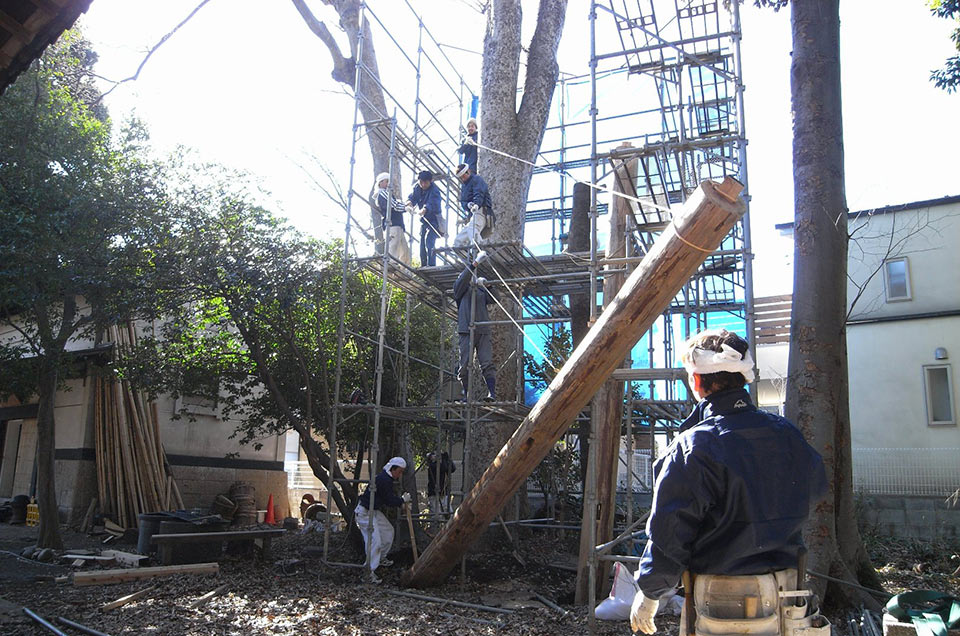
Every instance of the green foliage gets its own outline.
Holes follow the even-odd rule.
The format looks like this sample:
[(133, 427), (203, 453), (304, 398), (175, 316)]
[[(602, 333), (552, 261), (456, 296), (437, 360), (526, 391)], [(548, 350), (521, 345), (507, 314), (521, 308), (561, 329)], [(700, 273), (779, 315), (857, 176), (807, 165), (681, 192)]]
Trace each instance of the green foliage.
[[(938, 17), (950, 20), (954, 20), (957, 24), (950, 37), (956, 49), (960, 53), (960, 0), (928, 0), (928, 6), (933, 14)], [(950, 92), (956, 90), (960, 84), (960, 54), (947, 58), (943, 68), (931, 71), (930, 80), (934, 82), (936, 86)]]
[(166, 227), (161, 215), (163, 196), (156, 166), (144, 158), (145, 135), (138, 126), (132, 124), (116, 142), (111, 136), (111, 124), (99, 102), (90, 67), (96, 57), (78, 32), (66, 32), (0, 99), (0, 321), (18, 329), (19, 345), (6, 341), (2, 346), (19, 346), (36, 355), (56, 359), (69, 338), (92, 334), (96, 326), (138, 314), (145, 307), (151, 306), (162, 264), (153, 255)]
[[(241, 186), (250, 179), (208, 166), (185, 166), (168, 171), (180, 184), (171, 190), (171, 203), (180, 219), (175, 238), (168, 246), (183, 278), (179, 292), (164, 300), (162, 324), (122, 363), (125, 375), (154, 392), (201, 396), (217, 402), (223, 417), (239, 421), (238, 438), (245, 444), (295, 428), (301, 435), (326, 436), (334, 403), (346, 401), (354, 387), (373, 397), (381, 281), (370, 273), (348, 270), (344, 325), (351, 331), (345, 335), (339, 399), (334, 396), (337, 340), (343, 267), (341, 242), (321, 242), (304, 236), (257, 204), (257, 194)], [(439, 341), (439, 320), (426, 308), (415, 307), (410, 320), (410, 349), (427, 360)], [(431, 401), (437, 372), (423, 365), (411, 366), (407, 400), (413, 404)], [(387, 307), (387, 344), (402, 350), (405, 296), (392, 292)], [(386, 356), (381, 403), (399, 404), (401, 368), (396, 355)], [(340, 446), (361, 440), (369, 427), (366, 418), (356, 417), (345, 422), (338, 435)]]

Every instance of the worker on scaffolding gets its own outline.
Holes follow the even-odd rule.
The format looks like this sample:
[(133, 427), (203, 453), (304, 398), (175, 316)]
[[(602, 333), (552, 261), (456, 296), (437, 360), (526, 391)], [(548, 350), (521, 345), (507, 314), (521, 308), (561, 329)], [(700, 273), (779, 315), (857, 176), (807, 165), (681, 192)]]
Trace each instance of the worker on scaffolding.
[(472, 173), (470, 166), (466, 164), (459, 164), (456, 173), (462, 184), (460, 198), (461, 205), (467, 215), (461, 222), (462, 227), (454, 241), (454, 246), (463, 247), (475, 244), (482, 238), (487, 239), (492, 232), (495, 219), (488, 187), (484, 179), (478, 175)]
[(368, 573), (368, 580), (373, 583), (378, 583), (382, 580), (376, 575), (376, 569), (381, 565), (390, 566), (394, 563), (386, 557), (392, 546), (394, 535), (393, 525), (383, 512), (387, 507), (399, 507), (411, 501), (410, 493), (404, 492), (401, 498), (394, 494), (394, 481), (401, 479), (406, 467), (406, 461), (398, 456), (389, 460), (375, 478), (375, 488), (374, 501), (371, 507), (369, 486), (360, 496), (355, 511), (355, 520), (364, 539), (366, 554), (365, 567)]
[[(660, 599), (671, 593), (683, 577), (688, 606), (695, 609), (696, 631), (716, 631), (715, 619), (746, 619), (738, 634), (777, 628), (780, 610), (779, 590), (798, 590), (798, 562), (803, 551), (802, 530), (812, 504), (827, 491), (822, 457), (805, 441), (801, 432), (786, 419), (757, 409), (744, 386), (754, 379), (754, 363), (744, 339), (723, 329), (703, 332), (690, 339), (681, 358), (699, 402), (680, 428), (680, 433), (654, 465), (655, 482), (652, 506), (647, 524), (648, 539), (635, 576), (640, 589), (631, 608), (631, 629), (651, 635), (656, 631), (654, 620)], [(681, 616), (681, 636), (692, 632), (694, 616)]]
[(445, 231), (441, 217), (441, 195), (438, 188), (433, 182), (433, 173), (427, 170), (419, 172), (417, 183), (408, 198), (407, 209), (411, 213), (415, 211), (421, 218), (420, 249), (421, 266), (436, 266), (435, 244), (438, 236), (444, 235)]
[(468, 166), (472, 174), (478, 174), (477, 166), (478, 156), (478, 131), (477, 120), (471, 117), (466, 124), (467, 135), (459, 149), (464, 164)]
[(381, 215), (383, 232), (386, 239), (387, 253), (392, 257), (408, 265), (410, 261), (409, 247), (405, 239), (403, 218), (405, 207), (402, 202), (396, 199), (389, 190), (390, 176), (388, 172), (382, 172), (376, 176), (377, 191), (376, 198), (376, 205)]
[[(463, 389), (464, 398), (470, 396), (468, 377), (471, 349), (471, 323), (485, 323), (490, 320), (487, 305), (493, 302), (493, 297), (486, 287), (486, 279), (476, 277), (476, 267), (487, 258), (487, 253), (481, 250), (470, 265), (462, 271), (454, 285), (454, 296), (458, 311), (459, 360), (458, 377)], [(472, 347), (474, 351), (487, 387), (486, 401), (493, 401), (495, 397), (496, 368), (492, 359), (492, 345), (490, 324), (476, 324), (474, 328)]]
[(441, 452), (439, 463), (437, 459), (437, 454), (433, 452), (428, 453), (427, 458), (428, 480), (427, 493), (431, 503), (431, 509), (435, 515), (442, 512), (449, 512), (449, 502), (451, 475), (456, 471), (456, 467), (451, 460), (448, 451)]

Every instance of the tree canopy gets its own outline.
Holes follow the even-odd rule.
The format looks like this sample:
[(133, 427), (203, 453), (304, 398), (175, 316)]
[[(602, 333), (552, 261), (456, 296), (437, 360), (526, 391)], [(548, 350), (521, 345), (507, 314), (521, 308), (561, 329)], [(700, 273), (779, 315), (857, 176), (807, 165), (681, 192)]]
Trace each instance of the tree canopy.
[(956, 25), (950, 37), (959, 54), (948, 58), (945, 63), (943, 68), (931, 71), (930, 79), (938, 87), (950, 92), (955, 91), (960, 84), (960, 0), (930, 0), (928, 4), (933, 15), (942, 18), (955, 21)]
[(0, 325), (13, 334), (0, 342), (0, 357), (21, 361), (0, 374), (0, 394), (38, 395), (38, 498), (41, 519), (40, 546), (59, 547), (53, 464), (55, 446), (53, 405), (68, 342), (83, 336), (95, 340), (98, 328), (112, 321), (143, 315), (156, 305), (158, 282), (168, 270), (157, 249), (166, 239), (168, 225), (164, 216), (164, 194), (157, 165), (145, 158), (146, 132), (134, 121), (115, 136), (91, 74), (96, 55), (77, 31), (68, 31), (0, 97)]

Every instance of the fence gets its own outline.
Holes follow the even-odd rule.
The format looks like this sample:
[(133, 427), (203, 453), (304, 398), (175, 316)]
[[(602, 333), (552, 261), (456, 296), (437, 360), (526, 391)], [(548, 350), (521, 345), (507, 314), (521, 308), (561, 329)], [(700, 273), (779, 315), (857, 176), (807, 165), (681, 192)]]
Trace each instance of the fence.
[(949, 496), (960, 489), (960, 448), (855, 448), (852, 453), (854, 489), (858, 492), (880, 495), (928, 496)]

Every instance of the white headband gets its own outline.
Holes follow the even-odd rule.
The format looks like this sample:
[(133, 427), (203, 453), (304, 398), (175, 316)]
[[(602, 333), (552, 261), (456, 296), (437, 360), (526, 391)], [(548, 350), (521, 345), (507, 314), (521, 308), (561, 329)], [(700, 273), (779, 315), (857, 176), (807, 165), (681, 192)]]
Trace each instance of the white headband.
[(383, 470), (389, 473), (391, 466), (398, 466), (406, 469), (406, 463), (403, 457), (396, 456), (391, 459), (384, 465)]
[(703, 375), (724, 371), (734, 373), (741, 373), (745, 378), (747, 383), (753, 382), (755, 378), (754, 367), (754, 362), (749, 351), (742, 355), (735, 349), (727, 344), (721, 344), (721, 353), (707, 349), (695, 348), (686, 353), (683, 358), (683, 363), (688, 372)]
[(458, 171), (457, 171), (456, 175), (458, 178), (466, 174), (469, 169), (468, 165), (464, 164), (464, 166)]

